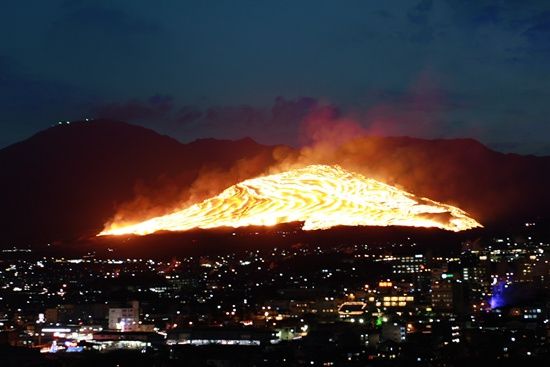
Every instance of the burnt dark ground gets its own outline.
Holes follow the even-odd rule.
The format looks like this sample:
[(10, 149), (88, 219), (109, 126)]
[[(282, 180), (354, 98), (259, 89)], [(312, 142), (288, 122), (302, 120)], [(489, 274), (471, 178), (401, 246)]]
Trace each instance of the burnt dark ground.
[(436, 256), (457, 253), (465, 246), (482, 246), (490, 242), (496, 237), (501, 238), (509, 237), (515, 241), (523, 241), (530, 235), (540, 239), (550, 239), (550, 228), (540, 223), (536, 226), (528, 228), (522, 223), (488, 227), (459, 232), (453, 232), (430, 228), (396, 227), (336, 227), (328, 230), (302, 231), (300, 222), (268, 227), (224, 228), (205, 230), (200, 229), (183, 232), (160, 232), (143, 236), (130, 235), (110, 236), (96, 236), (70, 241), (60, 241), (48, 244), (36, 244), (27, 247), (32, 248), (35, 256), (55, 256), (76, 257), (92, 254), (101, 258), (145, 258), (162, 259), (174, 257), (223, 254), (235, 251), (302, 246), (329, 248), (359, 245), (366, 245), (379, 251), (385, 248), (398, 254), (403, 247), (404, 253), (409, 252), (411, 245), (421, 252), (428, 251)]

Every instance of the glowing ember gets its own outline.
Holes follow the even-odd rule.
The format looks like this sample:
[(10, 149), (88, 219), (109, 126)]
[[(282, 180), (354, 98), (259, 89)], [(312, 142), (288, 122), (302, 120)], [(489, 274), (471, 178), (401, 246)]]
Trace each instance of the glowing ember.
[(418, 197), (360, 174), (349, 172), (338, 166), (312, 165), (307, 167), (271, 175), (247, 180), (228, 188), (220, 194), (180, 211), (154, 218), (132, 225), (119, 225), (115, 222), (98, 235), (111, 235), (132, 234), (143, 235), (163, 230), (168, 231), (183, 231), (195, 228), (236, 227), (255, 225), (269, 226), (281, 223), (304, 222), (303, 230), (327, 229), (338, 225), (353, 226), (398, 226), (435, 227), (456, 232), (482, 226), (459, 208)]

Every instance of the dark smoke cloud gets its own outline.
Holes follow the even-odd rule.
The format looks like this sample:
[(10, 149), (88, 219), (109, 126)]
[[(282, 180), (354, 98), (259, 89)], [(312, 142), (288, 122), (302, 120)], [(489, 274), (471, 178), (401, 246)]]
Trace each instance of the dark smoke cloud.
[(441, 137), (469, 129), (462, 121), (448, 121), (447, 113), (470, 106), (467, 98), (456, 93), (451, 93), (441, 86), (442, 82), (437, 74), (428, 70), (419, 75), (405, 92), (391, 89), (372, 89), (367, 95), (366, 100), (367, 106), (357, 111), (342, 108), (336, 104), (316, 98), (305, 96), (294, 98), (276, 97), (270, 106), (236, 105), (226, 105), (202, 106), (195, 104), (188, 104), (178, 107), (171, 96), (157, 95), (145, 100), (134, 99), (124, 102), (115, 102), (97, 106), (93, 111), (93, 115), (135, 122), (149, 126), (186, 142), (202, 138), (239, 139), (248, 136), (263, 144), (286, 144), (297, 147), (311, 144), (313, 140), (320, 139), (315, 136), (320, 131), (311, 132), (311, 125), (328, 119), (349, 125), (351, 123), (364, 132), (375, 135), (430, 137)]
[(180, 108), (176, 115), (176, 122), (184, 125), (192, 123), (196, 121), (203, 116), (203, 113), (197, 106), (188, 105)]
[[(272, 147), (267, 153), (246, 155), (227, 166), (206, 163), (201, 167), (192, 183), (178, 190), (177, 184), (166, 183), (167, 195), (159, 194), (159, 186), (155, 191), (155, 196), (171, 198), (171, 202), (156, 199), (145, 190), (138, 191), (136, 200), (120, 210), (119, 217), (144, 213), (143, 220), (191, 205), (218, 194), (229, 186), (252, 177), (279, 172), (312, 164), (337, 164), (347, 169), (398, 187), (414, 194), (461, 207), (477, 216), (477, 199), (466, 194), (476, 191), (475, 185), (489, 181), (489, 170), (475, 160), (486, 151), (481, 144), (470, 142), (461, 142), (449, 145), (448, 151), (444, 151), (435, 143), (428, 141), (414, 141), (408, 138), (381, 138), (390, 135), (398, 136), (412, 133), (428, 135), (440, 127), (431, 121), (426, 122), (418, 115), (403, 112), (403, 108), (393, 108), (404, 104), (410, 106), (409, 110), (442, 114), (447, 110), (444, 92), (426, 75), (411, 87), (411, 94), (390, 98), (363, 114), (346, 113), (336, 106), (313, 98), (303, 97), (292, 100), (278, 97), (270, 109), (247, 106), (221, 106), (202, 109), (195, 106), (185, 106), (176, 112), (179, 127), (209, 131), (220, 131), (225, 138), (231, 130), (236, 138), (245, 135), (264, 136), (280, 129), (291, 132), (298, 148), (280, 145)], [(472, 173), (463, 169), (463, 165), (448, 165), (451, 160), (469, 162), (471, 167), (476, 167), (476, 181), (457, 181), (457, 177), (468, 177)], [(503, 204), (499, 202), (498, 195), (494, 195), (494, 210), (499, 210)], [(148, 207), (148, 212), (139, 208)]]
[(270, 107), (259, 107), (248, 105), (225, 105), (202, 108), (198, 106), (188, 105), (181, 108), (176, 115), (177, 128), (172, 131), (184, 140), (189, 140), (208, 137), (237, 139), (246, 136), (251, 137), (263, 143), (274, 144), (286, 143), (292, 145), (300, 145), (300, 126), (305, 117), (318, 110), (325, 108), (325, 104), (317, 99), (309, 97), (300, 97), (293, 99), (288, 99), (278, 96)]
[[(221, 105), (205, 107), (197, 105), (186, 105), (182, 107), (171, 116), (166, 116), (167, 122), (155, 121), (158, 127), (166, 126), (169, 133), (184, 141), (189, 141), (199, 138), (237, 139), (248, 136), (264, 144), (287, 144), (297, 147), (311, 144), (315, 140), (320, 140), (316, 136), (320, 131), (311, 132), (312, 126), (324, 120), (338, 121), (338, 124), (354, 125), (355, 129), (372, 135), (430, 137), (443, 137), (470, 130), (465, 122), (458, 120), (448, 120), (448, 113), (470, 107), (472, 103), (466, 96), (446, 89), (439, 75), (428, 69), (418, 75), (406, 91), (387, 89), (373, 89), (366, 95), (366, 107), (359, 110), (345, 109), (329, 101), (305, 96), (294, 98), (276, 97), (271, 106), (233, 105)], [(332, 132), (338, 134), (336, 126)], [(325, 141), (333, 138), (324, 137)]]
[[(304, 105), (310, 111), (302, 117), (297, 127), (299, 139), (302, 143), (301, 149), (287, 146), (275, 146), (266, 151), (244, 156), (228, 166), (219, 165), (214, 162), (205, 162), (199, 169), (194, 180), (189, 184), (182, 187), (166, 178), (166, 182), (157, 182), (150, 192), (147, 187), (140, 187), (136, 192), (136, 199), (120, 208), (115, 221), (134, 222), (169, 213), (186, 207), (218, 194), (229, 186), (249, 178), (275, 173), (312, 164), (337, 164), (349, 170), (360, 173), (406, 190), (412, 193), (456, 205), (465, 204), (467, 210), (471, 209), (471, 199), (456, 196), (464, 184), (453, 179), (462, 175), (452, 166), (446, 166), (449, 157), (429, 157), (429, 150), (419, 149), (406, 138), (398, 138), (387, 140), (373, 135), (369, 126), (365, 126), (355, 117), (343, 114), (338, 108), (330, 105), (322, 105), (312, 100), (290, 103), (280, 99), (277, 116), (294, 116), (304, 111)], [(220, 114), (225, 116), (228, 111), (224, 109), (210, 109), (203, 118), (219, 121)], [(255, 116), (256, 111), (244, 108), (230, 110), (228, 114)], [(475, 152), (470, 151), (468, 159), (475, 158)], [(426, 162), (433, 162), (431, 166), (425, 166)], [(461, 154), (453, 151), (449, 154)]]
[(96, 106), (92, 110), (92, 112), (96, 117), (113, 119), (125, 121), (136, 121), (164, 119), (168, 118), (174, 106), (174, 102), (171, 96), (156, 94), (145, 101), (137, 99), (133, 99), (122, 103), (110, 103)]

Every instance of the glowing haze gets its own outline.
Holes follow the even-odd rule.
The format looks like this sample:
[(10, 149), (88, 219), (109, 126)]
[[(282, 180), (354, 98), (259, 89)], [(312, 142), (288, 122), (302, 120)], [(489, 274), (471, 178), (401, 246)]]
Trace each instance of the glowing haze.
[(434, 227), (452, 231), (460, 231), (482, 226), (477, 221), (469, 217), (467, 213), (456, 207), (419, 197), (373, 179), (367, 178), (360, 174), (347, 171), (338, 166), (320, 165), (312, 165), (305, 167), (243, 181), (226, 189), (218, 195), (179, 211), (130, 225), (113, 222), (99, 235), (116, 235), (129, 234), (144, 235), (159, 231), (183, 231), (196, 228), (239, 227), (254, 225), (259, 226), (270, 226), (282, 223), (303, 222), (303, 230), (327, 229), (336, 226), (392, 226)]

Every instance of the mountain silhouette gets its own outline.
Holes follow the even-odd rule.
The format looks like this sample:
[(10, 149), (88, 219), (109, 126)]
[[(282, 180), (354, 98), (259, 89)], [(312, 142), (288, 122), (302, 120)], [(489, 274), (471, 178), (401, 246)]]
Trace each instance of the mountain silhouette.
[[(3, 243), (1, 247), (80, 238), (95, 235), (124, 207), (128, 216), (144, 210), (168, 211), (190, 200), (202, 199), (244, 179), (264, 173), (279, 160), (282, 151), (286, 159), (299, 160), (301, 150), (289, 147), (261, 145), (249, 138), (234, 141), (211, 139), (202, 139), (186, 144), (142, 127), (112, 120), (96, 120), (89, 122), (74, 122), (53, 127), (38, 133), (28, 139), (0, 150), (0, 165), (2, 172), (0, 183), (0, 219)], [(430, 140), (405, 137), (360, 137), (335, 149), (328, 160), (308, 163), (337, 163), (393, 185), (397, 185), (416, 195), (455, 205), (468, 212), (483, 224), (496, 225), (521, 220), (530, 220), (545, 214), (550, 203), (550, 158), (498, 153), (471, 139), (442, 139)]]

